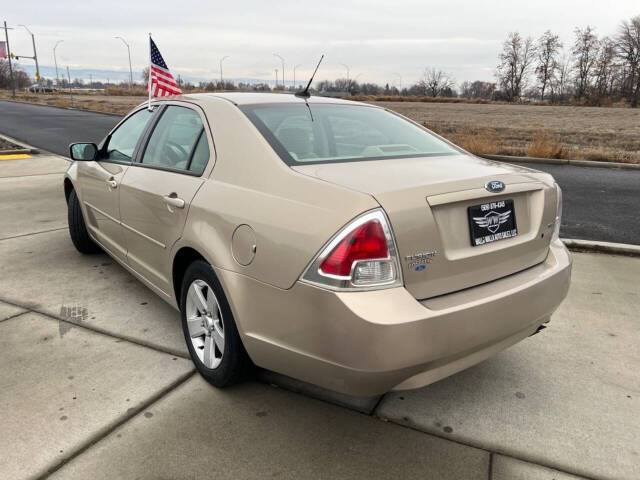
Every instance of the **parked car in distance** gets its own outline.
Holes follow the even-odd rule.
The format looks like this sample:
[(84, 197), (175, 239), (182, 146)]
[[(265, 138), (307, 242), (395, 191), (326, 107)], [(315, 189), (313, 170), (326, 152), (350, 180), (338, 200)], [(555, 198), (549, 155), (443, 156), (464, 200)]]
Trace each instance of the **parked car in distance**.
[(69, 146), (73, 163), (64, 177), (71, 240), (81, 253), (106, 252), (165, 301), (180, 311), (186, 344), (199, 373), (219, 388), (238, 380), (247, 366), (252, 364), (350, 395), (369, 395), (424, 386), (477, 363), (540, 330), (567, 294), (571, 273), (571, 256), (560, 240), (561, 190), (550, 175), (526, 168), (479, 159), (402, 116), (376, 106), (336, 99), (260, 93), (189, 94), (140, 105), (118, 124), (100, 144), (80, 143)]
[(51, 93), (55, 91), (57, 91), (54, 87), (45, 85), (38, 84), (34, 84), (26, 88), (27, 92), (36, 93)]

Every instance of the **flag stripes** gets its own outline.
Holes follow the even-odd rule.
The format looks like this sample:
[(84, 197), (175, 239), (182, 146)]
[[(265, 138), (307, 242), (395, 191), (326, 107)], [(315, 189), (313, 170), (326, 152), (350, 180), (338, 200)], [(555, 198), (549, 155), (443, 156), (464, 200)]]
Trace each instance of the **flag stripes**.
[(150, 80), (147, 85), (147, 88), (154, 97), (159, 97), (182, 94), (180, 87), (170, 72), (154, 41), (150, 37)]

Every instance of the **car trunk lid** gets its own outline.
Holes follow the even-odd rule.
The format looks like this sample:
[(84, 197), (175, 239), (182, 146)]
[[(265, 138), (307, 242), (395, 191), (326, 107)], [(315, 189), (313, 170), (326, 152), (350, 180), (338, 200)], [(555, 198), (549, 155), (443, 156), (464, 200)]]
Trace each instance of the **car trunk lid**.
[[(372, 195), (387, 213), (396, 238), (402, 266), (405, 286), (417, 299), (424, 299), (460, 290), (491, 281), (525, 269), (543, 261), (546, 257), (555, 219), (555, 193), (550, 176), (525, 168), (484, 160), (464, 154), (452, 156), (317, 164), (291, 167), (297, 171), (323, 180)], [(512, 200), (517, 232), (516, 236), (473, 247), (468, 207), (489, 205), (485, 211), (490, 212), (492, 204), (502, 205), (503, 200), (509, 208)], [(490, 193), (484, 186), (491, 181), (502, 181), (506, 188), (498, 193)]]

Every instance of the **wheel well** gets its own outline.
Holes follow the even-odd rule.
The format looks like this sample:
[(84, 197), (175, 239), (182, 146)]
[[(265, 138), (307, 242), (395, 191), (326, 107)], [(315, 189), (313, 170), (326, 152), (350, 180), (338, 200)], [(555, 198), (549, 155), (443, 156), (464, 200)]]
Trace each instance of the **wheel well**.
[(190, 264), (197, 260), (202, 260), (206, 261), (204, 257), (197, 252), (196, 250), (189, 247), (184, 247), (179, 250), (174, 258), (172, 272), (174, 291), (177, 303), (180, 306), (181, 297), (181, 290), (182, 280), (187, 269)]
[(70, 195), (74, 188), (72, 182), (68, 178), (64, 178), (64, 192), (66, 201), (68, 202)]

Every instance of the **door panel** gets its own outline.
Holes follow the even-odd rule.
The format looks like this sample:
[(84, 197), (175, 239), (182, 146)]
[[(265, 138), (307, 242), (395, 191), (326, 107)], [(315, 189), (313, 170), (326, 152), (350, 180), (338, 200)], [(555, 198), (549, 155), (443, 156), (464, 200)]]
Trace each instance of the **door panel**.
[(87, 225), (92, 235), (108, 250), (115, 256), (122, 260), (126, 260), (126, 247), (120, 221), (119, 198), (119, 185), (127, 170), (143, 133), (153, 116), (153, 112), (146, 109), (140, 109), (129, 116), (110, 133), (99, 153), (99, 161), (89, 162), (78, 162), (79, 185), (87, 217)]
[(189, 206), (197, 191), (203, 182), (202, 178), (183, 174), (135, 166), (130, 167), (121, 184), (120, 199), (120, 210), (124, 236), (127, 247), (127, 262), (131, 267), (164, 292), (170, 294), (172, 287), (170, 250), (172, 246), (180, 237), (185, 224)]
[(114, 163), (88, 162), (78, 162), (79, 183), (81, 188), (82, 198), (87, 216), (87, 226), (91, 233), (104, 247), (121, 260), (125, 260), (126, 251), (122, 229), (120, 223), (119, 200), (119, 185), (129, 166)]

